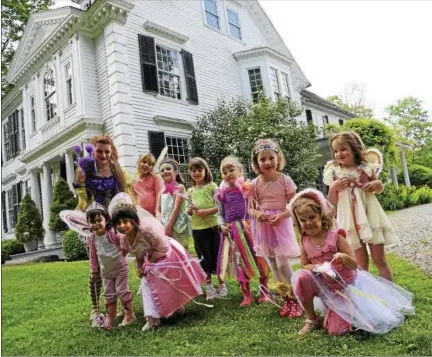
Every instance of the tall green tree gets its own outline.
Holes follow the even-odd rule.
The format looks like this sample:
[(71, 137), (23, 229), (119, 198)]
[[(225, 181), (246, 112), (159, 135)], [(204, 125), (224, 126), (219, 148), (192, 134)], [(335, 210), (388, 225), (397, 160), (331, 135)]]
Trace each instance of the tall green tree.
[(407, 143), (413, 147), (412, 153), (414, 159), (420, 154), (422, 153), (423, 149), (431, 146), (429, 142), (431, 140), (432, 132), (432, 121), (427, 111), (423, 107), (422, 101), (417, 98), (409, 96), (398, 100), (397, 103), (386, 108), (386, 110), (389, 116), (386, 120), (391, 123), (398, 133), (398, 139), (403, 142)]
[(7, 94), (7, 92), (13, 87), (8, 83), (7, 83), (5, 78), (15, 53), (18, 43), (22, 36), (26, 25), (32, 13), (48, 10), (49, 6), (53, 4), (54, 0), (2, 0), (1, 3), (1, 38), (2, 44), (1, 55), (2, 97)]

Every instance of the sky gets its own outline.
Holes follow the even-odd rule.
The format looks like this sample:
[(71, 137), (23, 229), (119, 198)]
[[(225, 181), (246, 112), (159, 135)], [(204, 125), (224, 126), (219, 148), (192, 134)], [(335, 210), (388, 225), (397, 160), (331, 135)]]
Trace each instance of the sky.
[(290, 51), (312, 85), (308, 89), (325, 98), (331, 95), (341, 95), (351, 83), (357, 83), (364, 87), (366, 100), (374, 110), (375, 116), (381, 118), (386, 115), (384, 108), (406, 96), (413, 96), (420, 99), (432, 119), (432, 1), (324, 1), (258, 0)]

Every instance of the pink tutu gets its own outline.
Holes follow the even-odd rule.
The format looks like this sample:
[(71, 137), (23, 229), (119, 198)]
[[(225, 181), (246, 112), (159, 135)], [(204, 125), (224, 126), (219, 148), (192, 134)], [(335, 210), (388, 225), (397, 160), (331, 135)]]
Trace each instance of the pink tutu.
[[(254, 242), (254, 249), (257, 256), (266, 257), (274, 257), (282, 255), (287, 255), (290, 257), (298, 257), (300, 254), (300, 249), (296, 239), (292, 218), (290, 217), (280, 221), (279, 225), (273, 227), (268, 221), (262, 222), (252, 219), (251, 222), (252, 231)], [(263, 211), (270, 216), (274, 216), (284, 211), (282, 210), (267, 209)]]
[(196, 297), (202, 294), (201, 284), (205, 282), (206, 276), (197, 259), (192, 257), (178, 242), (171, 238), (168, 238), (170, 245), (167, 255), (155, 263), (145, 263), (145, 269), (147, 272), (146, 278), (148, 283), (156, 310), (161, 317), (167, 317), (171, 315), (182, 306)]

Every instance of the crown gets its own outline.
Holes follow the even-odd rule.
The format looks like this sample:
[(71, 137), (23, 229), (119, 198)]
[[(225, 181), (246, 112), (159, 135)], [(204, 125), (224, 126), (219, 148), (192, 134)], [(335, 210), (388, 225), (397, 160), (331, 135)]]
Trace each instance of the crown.
[(87, 214), (90, 211), (96, 210), (100, 210), (107, 213), (107, 211), (106, 207), (105, 207), (99, 203), (95, 201), (88, 206), (88, 207), (86, 211)]
[(254, 152), (255, 155), (265, 150), (272, 150), (278, 152), (279, 152), (277, 145), (270, 140), (268, 139), (261, 139), (256, 143), (255, 147)]
[(179, 167), (177, 162), (173, 159), (169, 157), (167, 157), (163, 159), (160, 164), (159, 167), (166, 163), (171, 164), (177, 172), (179, 168)]
[(113, 212), (118, 209), (125, 207), (136, 209), (134, 205), (133, 204), (131, 197), (127, 194), (123, 192), (121, 192), (114, 196), (109, 205), (108, 210), (108, 211), (111, 217), (113, 213)]

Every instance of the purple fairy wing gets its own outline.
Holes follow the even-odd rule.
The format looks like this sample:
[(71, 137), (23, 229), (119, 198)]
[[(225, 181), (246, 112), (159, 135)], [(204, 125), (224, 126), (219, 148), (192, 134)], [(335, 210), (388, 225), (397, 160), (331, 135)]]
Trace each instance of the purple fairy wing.
[(60, 214), (61, 219), (67, 224), (69, 228), (79, 234), (87, 237), (92, 235), (89, 225), (87, 221), (86, 214), (83, 212), (75, 210), (62, 210)]

